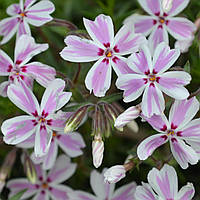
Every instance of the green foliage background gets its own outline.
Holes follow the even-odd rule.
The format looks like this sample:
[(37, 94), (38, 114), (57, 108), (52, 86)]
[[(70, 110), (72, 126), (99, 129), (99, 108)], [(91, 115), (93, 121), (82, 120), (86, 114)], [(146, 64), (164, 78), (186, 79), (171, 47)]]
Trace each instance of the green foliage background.
[[(83, 17), (94, 19), (98, 14), (103, 13), (111, 16), (114, 22), (116, 32), (120, 28), (124, 19), (128, 16), (134, 13), (138, 13), (145, 14), (139, 5), (136, 0), (111, 0), (107, 1), (99, 0), (51, 0), (55, 4), (56, 10), (52, 16), (56, 18), (67, 20), (72, 22), (80, 29), (76, 33), (86, 33), (82, 21)], [(33, 58), (33, 60), (37, 60), (44, 63), (52, 66), (66, 75), (69, 79), (73, 80), (78, 69), (78, 65), (76, 64), (63, 61), (58, 53), (65, 47), (64, 39), (68, 34), (75, 34), (67, 28), (63, 27), (45, 25), (40, 28), (31, 27), (32, 33), (38, 43), (49, 43), (49, 49), (45, 52)], [(105, 167), (109, 167), (118, 164), (122, 164), (129, 153), (135, 154), (135, 145), (144, 138), (155, 133), (149, 125), (137, 119), (139, 127), (139, 132), (135, 133), (126, 127), (123, 134), (114, 129), (110, 138), (105, 140), (105, 147), (104, 160), (102, 165), (100, 171)], [(91, 133), (91, 119), (88, 119), (86, 123), (78, 130), (83, 136), (86, 142), (87, 146), (84, 150), (84, 155), (72, 160), (78, 163), (78, 169), (73, 177), (66, 181), (68, 185), (75, 189), (83, 190), (91, 192), (89, 184), (89, 175), (93, 168), (91, 156), (91, 144), (92, 140)], [(190, 64), (190, 71), (193, 78), (191, 84), (187, 87), (191, 93), (200, 88), (200, 66), (199, 53), (200, 53), (199, 44), (200, 34), (198, 30), (194, 41), (188, 53), (182, 54), (175, 65), (183, 67), (188, 60)], [(190, 167), (186, 170), (181, 169), (173, 159), (170, 163), (175, 167), (179, 178), (179, 188), (189, 182), (194, 184), (196, 191), (195, 199), (200, 200), (200, 163)], [(131, 173), (127, 173), (127, 177), (118, 183), (119, 186), (131, 181), (135, 181), (139, 184), (143, 181), (147, 182), (146, 178), (149, 170), (156, 164), (150, 158), (141, 164), (139, 169), (134, 169)], [(88, 70), (93, 65), (90, 63), (82, 64), (80, 76), (73, 90), (73, 100), (77, 102), (82, 102), (82, 97), (80, 95), (80, 91), (85, 94), (89, 93), (84, 87), (84, 79)], [(0, 97), (0, 123), (4, 120), (23, 113), (6, 98)], [(200, 0), (191, 0), (189, 6), (179, 15), (186, 17), (194, 22), (200, 15)], [(156, 160), (166, 160), (170, 152), (169, 146), (165, 145), (154, 153)], [(19, 1), (14, 0), (0, 0), (0, 20), (7, 17), (6, 8), (11, 4)], [(10, 178), (25, 176), (19, 159), (18, 158), (11, 173)], [(15, 40), (14, 38), (8, 43), (0, 47), (13, 59)], [(1, 166), (7, 153), (12, 147), (5, 144), (0, 144), (0, 164)], [(44, 89), (34, 82), (34, 92), (40, 100)], [(116, 77), (113, 72), (113, 84), (107, 95), (112, 93), (119, 92), (114, 85)], [(139, 101), (125, 104), (121, 101), (118, 102), (125, 108), (140, 102)], [(2, 195), (2, 199), (7, 199), (8, 190), (4, 189)], [(90, 97), (84, 99), (96, 101), (94, 97)], [(0, 80), (2, 81), (7, 79), (7, 77), (1, 77)], [(173, 44), (174, 40), (170, 37), (170, 43)], [(167, 106), (172, 102), (169, 98)], [(17, 157), (20, 158), (20, 150)], [(199, 112), (197, 117), (200, 117)]]

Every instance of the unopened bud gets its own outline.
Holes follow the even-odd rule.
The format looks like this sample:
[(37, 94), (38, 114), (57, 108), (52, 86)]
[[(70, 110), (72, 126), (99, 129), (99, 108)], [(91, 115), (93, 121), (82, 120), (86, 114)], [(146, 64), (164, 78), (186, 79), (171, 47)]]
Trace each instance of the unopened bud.
[(34, 184), (37, 180), (37, 176), (35, 166), (33, 162), (30, 158), (26, 152), (24, 154), (24, 170), (27, 177), (30, 182)]
[(124, 166), (122, 165), (118, 165), (114, 166), (110, 168), (107, 170), (106, 171), (104, 174), (104, 182), (109, 183), (115, 183), (119, 181), (126, 176), (126, 171)]
[(124, 111), (123, 113), (119, 115), (115, 121), (115, 122), (114, 126), (118, 128), (122, 128), (123, 131), (123, 127), (127, 124), (134, 120), (135, 119), (140, 115), (141, 111), (140, 107), (138, 104), (137, 106), (133, 106)]
[(93, 164), (97, 169), (101, 164), (103, 159), (104, 147), (104, 141), (103, 143), (102, 139), (100, 135), (95, 135), (94, 139), (92, 143), (92, 152), (93, 160)]
[(17, 149), (15, 148), (9, 152), (6, 157), (4, 161), (2, 167), (1, 165), (0, 174), (0, 192), (1, 192), (5, 184), (5, 181), (9, 174), (12, 168), (16, 158), (16, 153)]
[(98, 133), (102, 133), (104, 128), (103, 123), (103, 118), (102, 113), (99, 107), (96, 105), (95, 108), (95, 110), (93, 114), (93, 122), (92, 127), (93, 125), (92, 129), (93, 129), (92, 135), (96, 136), (100, 134)]
[(171, 10), (173, 2), (173, 0), (162, 0), (162, 4), (163, 12), (167, 13), (168, 12)]
[(111, 133), (111, 128), (109, 122), (110, 121), (106, 118), (108, 117), (104, 117), (103, 119), (104, 125), (104, 135), (107, 139), (110, 135)]
[(85, 118), (87, 114), (87, 111), (89, 106), (87, 105), (88, 106), (84, 106), (80, 108), (74, 113), (71, 115), (67, 121), (64, 129), (64, 133), (72, 132), (73, 131), (77, 129), (83, 121)]
[(184, 40), (177, 40), (175, 43), (175, 48), (176, 48), (180, 49), (181, 53), (185, 53), (188, 52), (189, 49), (193, 42), (194, 38), (193, 34), (190, 39)]

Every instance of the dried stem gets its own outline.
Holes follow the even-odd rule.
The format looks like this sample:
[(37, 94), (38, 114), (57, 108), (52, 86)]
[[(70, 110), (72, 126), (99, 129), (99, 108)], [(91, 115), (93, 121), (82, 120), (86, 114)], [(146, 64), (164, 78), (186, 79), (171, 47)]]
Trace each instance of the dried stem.
[(194, 92), (190, 94), (191, 95), (187, 98), (189, 99), (195, 96), (200, 95), (200, 88), (198, 89)]
[(82, 64), (78, 63), (78, 69), (76, 73), (73, 81), (74, 85), (77, 83), (80, 73), (81, 69), (81, 65)]

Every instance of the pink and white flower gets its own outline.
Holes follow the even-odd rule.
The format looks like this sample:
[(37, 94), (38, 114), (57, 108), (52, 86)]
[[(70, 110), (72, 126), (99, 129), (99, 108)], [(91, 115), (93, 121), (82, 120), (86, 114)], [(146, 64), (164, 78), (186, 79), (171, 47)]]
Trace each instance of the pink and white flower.
[[(83, 152), (81, 149), (85, 147), (85, 143), (80, 133), (76, 132), (71, 132), (67, 134), (64, 134), (64, 130), (62, 131), (53, 131), (53, 137), (52, 137), (50, 146), (47, 154), (41, 157), (36, 157), (33, 151), (31, 157), (34, 163), (38, 164), (42, 163), (42, 168), (45, 170), (51, 169), (55, 162), (58, 154), (58, 146), (62, 149), (64, 153), (71, 157), (75, 157), (79, 156), (83, 154)], [(35, 136), (33, 133), (33, 135), (23, 142), (17, 145), (19, 147), (26, 148), (30, 148), (34, 147), (35, 140)]]
[(56, 79), (52, 81), (46, 89), (43, 95), (40, 107), (36, 98), (30, 89), (23, 83), (16, 85), (13, 84), (8, 87), (8, 96), (11, 101), (17, 106), (29, 115), (24, 115), (15, 117), (4, 121), (1, 127), (2, 132), (4, 136), (4, 141), (8, 144), (16, 145), (24, 141), (30, 137), (34, 134), (35, 136), (35, 140), (34, 151), (36, 156), (41, 156), (45, 155), (48, 151), (50, 146), (53, 135), (53, 131), (63, 130), (65, 120), (61, 119), (56, 113), (56, 111), (63, 107), (69, 100), (72, 94), (71, 92), (63, 92), (65, 86), (65, 82), (60, 79)]
[(51, 170), (48, 173), (44, 170), (42, 170), (40, 165), (35, 165), (36, 170), (37, 174), (37, 179), (36, 183), (32, 183), (27, 179), (23, 178), (19, 178), (12, 180), (8, 181), (7, 186), (11, 191), (9, 195), (10, 197), (21, 191), (25, 189), (27, 189), (27, 190), (20, 199), (27, 199), (33, 196), (34, 196), (33, 199), (38, 200), (48, 200), (49, 198), (59, 200), (70, 200), (70, 197), (69, 199), (70, 193), (74, 191), (70, 188), (62, 184), (61, 183), (65, 181), (71, 177), (74, 173), (76, 168), (76, 164), (72, 163), (71, 164), (70, 158), (64, 155), (60, 155), (62, 156), (59, 156), (55, 164)]
[(19, 82), (24, 81), (28, 87), (32, 88), (33, 80), (34, 79), (43, 86), (47, 87), (51, 81), (55, 79), (56, 72), (55, 69), (47, 65), (43, 64), (39, 62), (34, 62), (28, 63), (32, 58), (34, 56), (44, 51), (48, 48), (48, 44), (36, 44), (34, 39), (30, 36), (26, 35), (22, 35), (18, 40), (16, 44), (15, 50), (14, 63), (12, 60), (4, 51), (0, 50), (0, 76), (9, 76), (8, 81), (6, 81), (0, 84), (0, 95), (6, 97), (7, 95), (7, 90), (9, 85), (13, 83), (15, 83), (15, 84)]
[(195, 191), (192, 183), (188, 183), (184, 186), (178, 191), (178, 183), (177, 176), (176, 172), (174, 168), (166, 164), (165, 164), (161, 170), (159, 171), (158, 169), (154, 168), (149, 172), (148, 177), (148, 182), (150, 183), (146, 183), (142, 182), (142, 186), (137, 186), (136, 190), (135, 195), (136, 200), (165, 200), (163, 199), (170, 200), (190, 200), (193, 198)]
[(156, 49), (154, 54), (153, 59), (147, 46), (145, 45), (142, 47), (140, 52), (132, 54), (128, 59), (128, 64), (132, 69), (135, 73), (121, 75), (117, 80), (116, 85), (119, 89), (124, 90), (124, 102), (130, 102), (135, 100), (143, 94), (141, 108), (143, 115), (149, 117), (155, 114), (159, 115), (163, 112), (165, 107), (165, 103), (164, 98), (162, 92), (173, 98), (180, 100), (185, 99), (189, 96), (189, 92), (187, 90), (184, 86), (190, 83), (191, 79), (190, 74), (183, 71), (174, 71), (166, 72), (175, 62), (178, 58), (181, 52), (177, 49), (171, 49), (163, 42), (158, 45)]
[(114, 192), (115, 186), (115, 184), (109, 184), (104, 182), (104, 178), (103, 175), (105, 171), (105, 168), (102, 173), (100, 173), (95, 170), (92, 171), (90, 177), (90, 184), (95, 195), (91, 194), (81, 191), (76, 191), (73, 193), (72, 199), (77, 200), (106, 200), (134, 200), (134, 195), (136, 186), (135, 182), (132, 182), (121, 187), (115, 191)]
[[(188, 4), (190, 0), (175, 0), (171, 2), (171, 0), (138, 0), (138, 1), (142, 7), (150, 16), (145, 16), (141, 15), (130, 17), (124, 23), (130, 22), (135, 25), (135, 33), (142, 33), (146, 36), (150, 35), (148, 39), (151, 52), (153, 53), (156, 47), (159, 43), (163, 42), (169, 43), (168, 33), (173, 36), (177, 40), (187, 40), (192, 37), (193, 33), (196, 29), (195, 24), (185, 18), (181, 17), (173, 17), (182, 11)], [(164, 11), (163, 10), (163, 6), (165, 6)], [(164, 2), (163, 4), (162, 6), (162, 2)]]
[(92, 40), (85, 39), (75, 36), (67, 36), (65, 40), (67, 47), (64, 48), (60, 54), (62, 58), (68, 61), (75, 62), (86, 62), (97, 61), (92, 67), (89, 71), (86, 77), (85, 82), (87, 89), (94, 93), (95, 96), (100, 97), (105, 96), (106, 91), (110, 88), (111, 80), (111, 65), (118, 76), (121, 74), (131, 73), (133, 72), (126, 63), (126, 58), (122, 56), (125, 55), (130, 54), (137, 51), (140, 45), (146, 42), (145, 37), (140, 34), (134, 34), (134, 27), (127, 24), (122, 27), (114, 38), (114, 29), (112, 19), (108, 16), (102, 14), (96, 17), (95, 22), (84, 18), (83, 21), (87, 31)]
[(46, 23), (52, 20), (52, 18), (50, 15), (55, 9), (53, 3), (47, 0), (43, 0), (33, 5), (36, 1), (37, 0), (26, 0), (24, 4), (23, 1), (24, 0), (20, 0), (19, 4), (14, 4), (10, 5), (7, 9), (7, 13), (10, 17), (4, 19), (0, 21), (0, 33), (3, 37), (3, 39), (0, 43), (0, 44), (4, 44), (10, 40), (17, 31), (17, 38), (24, 34), (31, 35), (31, 30), (30, 32), (29, 24), (33, 25), (34, 26), (41, 26)]
[(199, 109), (199, 101), (194, 97), (188, 100), (176, 100), (172, 106), (169, 113), (169, 120), (166, 119), (165, 115), (155, 115), (150, 118), (146, 118), (146, 120), (153, 128), (159, 132), (159, 134), (152, 135), (140, 143), (137, 149), (137, 154), (140, 160), (144, 160), (148, 158), (154, 151), (156, 149), (162, 145), (169, 141), (171, 150), (174, 157), (178, 163), (183, 169), (187, 168), (189, 163), (193, 165), (197, 163), (199, 159), (198, 150), (195, 146), (200, 146), (200, 118), (192, 120), (193, 117), (195, 116)]

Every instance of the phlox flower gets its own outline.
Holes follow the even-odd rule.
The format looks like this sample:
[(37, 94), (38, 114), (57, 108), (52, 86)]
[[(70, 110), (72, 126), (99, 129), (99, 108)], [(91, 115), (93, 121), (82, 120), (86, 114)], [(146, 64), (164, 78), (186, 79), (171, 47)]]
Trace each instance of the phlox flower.
[(142, 182), (142, 186), (137, 186), (136, 190), (135, 195), (136, 200), (190, 200), (193, 198), (195, 191), (192, 183), (188, 183), (184, 186), (178, 191), (178, 180), (176, 172), (174, 168), (166, 164), (162, 167), (161, 171), (155, 168), (154, 168), (149, 172), (148, 177), (148, 182), (150, 183), (146, 183)]
[(39, 62), (34, 62), (28, 63), (32, 58), (34, 56), (44, 51), (48, 48), (48, 44), (36, 44), (34, 39), (30, 36), (26, 35), (22, 35), (18, 40), (15, 47), (14, 63), (12, 60), (4, 51), (0, 50), (0, 76), (9, 76), (8, 81), (6, 81), (0, 84), (0, 95), (5, 97), (6, 95), (7, 97), (7, 89), (10, 84), (19, 82), (24, 81), (28, 87), (32, 88), (33, 80), (34, 79), (43, 86), (47, 87), (50, 82), (55, 79), (56, 72), (55, 69), (47, 65), (43, 64)]
[(178, 58), (181, 52), (177, 49), (171, 49), (163, 42), (158, 45), (152, 58), (149, 50), (147, 46), (145, 45), (141, 48), (140, 52), (132, 54), (128, 59), (128, 64), (132, 69), (135, 73), (121, 75), (117, 80), (116, 85), (119, 89), (124, 90), (124, 102), (130, 102), (135, 100), (143, 94), (141, 108), (143, 115), (149, 117), (155, 114), (160, 114), (164, 111), (165, 105), (164, 98), (162, 92), (173, 98), (181, 100), (185, 99), (189, 96), (189, 92), (187, 90), (184, 86), (190, 83), (191, 79), (190, 74), (183, 71), (172, 71), (166, 72), (175, 62)]
[(52, 18), (50, 15), (55, 9), (53, 3), (47, 0), (43, 0), (35, 4), (36, 0), (26, 0), (24, 4), (23, 1), (24, 0), (20, 0), (19, 4), (14, 4), (10, 5), (7, 9), (7, 14), (11, 16), (0, 21), (0, 33), (3, 37), (3, 39), (0, 43), (0, 44), (4, 44), (10, 40), (17, 31), (17, 38), (24, 34), (31, 35), (31, 32), (28, 24), (30, 24), (34, 26), (41, 26), (46, 23), (52, 20)]
[[(79, 156), (83, 154), (83, 152), (81, 149), (85, 147), (85, 143), (80, 133), (76, 132), (72, 132), (65, 134), (64, 135), (64, 130), (60, 131), (53, 131), (53, 137), (52, 137), (50, 146), (47, 154), (43, 155), (45, 156), (37, 157), (35, 156), (34, 151), (31, 156), (31, 157), (34, 163), (38, 164), (42, 163), (42, 168), (46, 170), (50, 169), (55, 164), (58, 153), (59, 147), (63, 150), (63, 152), (69, 156), (70, 157), (75, 157)], [(33, 135), (23, 142), (17, 145), (19, 147), (26, 148), (30, 148), (34, 147), (35, 140), (35, 136), (33, 133)], [(65, 119), (62, 120), (66, 120), (66, 117)]]
[(188, 163), (193, 165), (197, 163), (199, 159), (199, 148), (196, 147), (200, 145), (200, 118), (192, 120), (193, 117), (195, 116), (199, 109), (199, 101), (194, 97), (188, 100), (176, 100), (172, 106), (169, 113), (169, 120), (166, 119), (165, 115), (155, 115), (150, 118), (146, 118), (146, 120), (153, 128), (159, 132), (159, 133), (151, 136), (147, 138), (139, 144), (137, 150), (137, 154), (140, 160), (144, 160), (148, 158), (154, 151), (156, 149), (162, 145), (169, 141), (171, 151), (174, 157), (180, 166), (184, 169), (188, 168)]
[(38, 200), (49, 200), (50, 198), (54, 200), (70, 200), (69, 196), (70, 194), (73, 190), (70, 188), (62, 184), (61, 183), (65, 181), (71, 177), (74, 173), (76, 168), (76, 164), (72, 163), (71, 164), (70, 158), (64, 155), (60, 155), (52, 169), (47, 173), (46, 171), (42, 169), (40, 165), (35, 165), (37, 175), (37, 179), (36, 183), (32, 183), (27, 179), (23, 178), (19, 178), (8, 181), (7, 186), (11, 191), (9, 195), (10, 197), (21, 191), (25, 189), (27, 189), (27, 191), (22, 195), (21, 199), (28, 199), (33, 196), (35, 196), (31, 199)]
[(133, 71), (126, 65), (126, 58), (122, 57), (124, 55), (130, 54), (137, 51), (140, 45), (146, 42), (145, 37), (139, 34), (134, 34), (134, 27), (127, 24), (122, 27), (114, 38), (114, 28), (113, 24), (112, 19), (108, 16), (102, 14), (96, 17), (95, 22), (84, 18), (83, 21), (87, 31), (92, 40), (82, 38), (75, 36), (67, 36), (65, 40), (67, 47), (64, 48), (60, 54), (62, 58), (68, 61), (75, 62), (86, 62), (97, 61), (92, 67), (89, 71), (86, 77), (85, 82), (87, 89), (91, 92), (93, 91), (94, 95), (98, 97), (105, 96), (106, 91), (110, 88), (111, 82), (111, 65), (118, 76), (125, 73), (130, 73)]
[[(168, 44), (169, 40), (168, 33), (173, 36), (177, 40), (186, 40), (190, 39), (193, 35), (193, 33), (196, 29), (195, 24), (190, 21), (186, 18), (180, 17), (173, 17), (180, 13), (188, 4), (190, 0), (175, 0), (171, 1), (171, 0), (166, 1), (158, 0), (137, 0), (142, 7), (150, 16), (137, 15), (137, 16), (134, 15), (127, 18), (124, 23), (130, 23), (134, 24), (136, 33), (142, 33), (146, 36), (150, 35), (148, 39), (149, 44), (151, 52), (153, 52), (158, 44), (164, 41)], [(163, 6), (162, 4), (163, 1)]]
[(135, 182), (132, 182), (121, 187), (114, 191), (115, 187), (115, 184), (109, 184), (104, 182), (104, 177), (103, 175), (106, 169), (104, 169), (102, 173), (100, 173), (95, 170), (92, 171), (90, 177), (90, 184), (95, 195), (91, 194), (81, 191), (76, 191), (73, 193), (72, 199), (77, 200), (101, 200), (125, 200), (133, 200), (135, 199), (134, 196), (136, 186)]
[(8, 96), (11, 101), (17, 106), (29, 115), (24, 115), (15, 117), (4, 121), (1, 127), (2, 132), (4, 136), (4, 140), (7, 144), (11, 144), (15, 145), (20, 143), (32, 136), (34, 133), (35, 137), (35, 141), (34, 150), (36, 156), (42, 156), (48, 152), (51, 142), (53, 135), (53, 131), (63, 130), (65, 120), (60, 119), (59, 115), (56, 115), (56, 111), (63, 107), (69, 100), (72, 94), (71, 92), (63, 92), (65, 86), (65, 82), (60, 79), (56, 79), (52, 81), (46, 89), (43, 95), (40, 107), (36, 98), (30, 89), (23, 83), (16, 85), (13, 84), (8, 87)]

